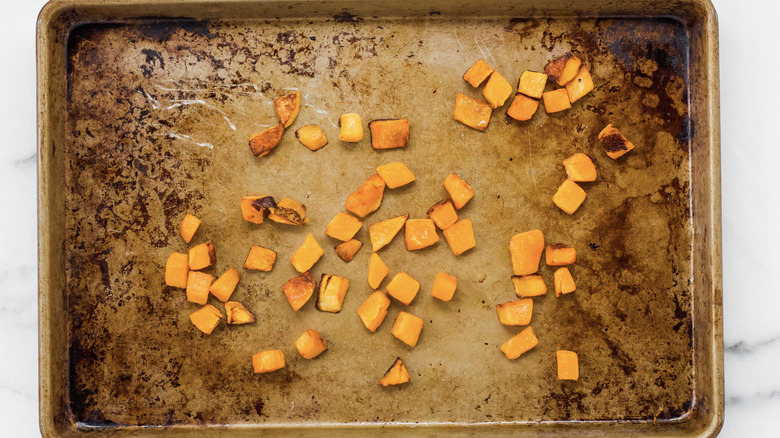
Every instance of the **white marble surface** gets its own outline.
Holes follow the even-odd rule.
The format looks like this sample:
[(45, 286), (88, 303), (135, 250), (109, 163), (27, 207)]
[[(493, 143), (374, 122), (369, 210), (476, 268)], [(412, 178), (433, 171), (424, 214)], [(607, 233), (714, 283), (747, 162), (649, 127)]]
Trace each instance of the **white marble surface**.
[[(722, 163), (726, 404), (726, 419), (721, 437), (780, 437), (780, 316), (780, 254), (777, 250), (780, 239), (778, 196), (774, 191), (777, 165), (780, 161), (780, 143), (777, 139), (779, 80), (773, 77), (780, 69), (780, 62), (775, 47), (780, 37), (780, 4), (772, 0), (715, 0), (720, 20), (722, 140)], [(3, 62), (0, 68), (0, 84), (4, 85), (0, 108), (0, 203), (5, 209), (0, 220), (0, 381), (0, 435), (12, 437), (38, 436), (37, 348), (36, 209), (35, 66), (34, 27), (36, 15), (44, 2), (40, 0), (15, 1), (0, 0), (0, 44)]]

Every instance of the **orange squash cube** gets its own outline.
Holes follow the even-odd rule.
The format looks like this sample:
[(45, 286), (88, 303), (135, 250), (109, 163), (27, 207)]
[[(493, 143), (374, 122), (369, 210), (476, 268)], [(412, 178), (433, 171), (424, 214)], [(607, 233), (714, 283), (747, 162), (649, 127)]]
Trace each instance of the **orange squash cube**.
[(225, 302), (225, 307), (227, 319), (227, 324), (232, 325), (247, 324), (256, 322), (256, 318), (242, 303), (235, 301)]
[(373, 149), (386, 149), (403, 148), (408, 146), (410, 135), (410, 121), (407, 119), (387, 119), (383, 120), (374, 120), (368, 123), (371, 136), (371, 141)]
[(569, 53), (552, 60), (545, 66), (544, 70), (550, 77), (554, 81), (560, 86), (563, 86), (572, 80), (577, 74), (581, 64), (581, 60), (573, 56)]
[(203, 269), (216, 263), (216, 257), (214, 245), (209, 242), (197, 245), (189, 250), (189, 257), (188, 261), (190, 270), (198, 270)]
[(354, 192), (347, 197), (345, 205), (346, 209), (357, 216), (362, 218), (375, 211), (380, 207), (383, 197), (384, 190), (386, 186), (385, 181), (379, 175), (374, 174)]
[(575, 352), (563, 350), (557, 350), (556, 353), (558, 372), (558, 380), (578, 380), (579, 376), (578, 356)]
[(189, 243), (199, 227), (201, 222), (198, 218), (188, 213), (184, 218), (181, 224), (180, 229), (180, 233), (185, 242)]
[(396, 299), (405, 305), (409, 305), (416, 296), (420, 288), (420, 283), (405, 272), (402, 271), (397, 274), (394, 277), (388, 284), (386, 288), (388, 295)]
[(473, 87), (478, 87), (486, 79), (492, 74), (494, 70), (487, 62), (482, 59), (479, 59), (464, 73), (463, 78), (465, 80)]
[(346, 262), (350, 262), (363, 245), (362, 242), (356, 239), (352, 239), (336, 246), (335, 251), (342, 260)]
[(301, 98), (300, 91), (295, 91), (294, 93), (284, 96), (282, 96), (274, 100), (274, 104), (275, 110), (279, 118), (280, 123), (285, 129), (293, 123), (299, 112), (301, 105)]
[(512, 280), (516, 295), (519, 297), (532, 297), (544, 295), (546, 294), (547, 290), (543, 277), (540, 275), (531, 274), (533, 275), (521, 276), (513, 276)]
[(406, 383), (410, 381), (410, 377), (407, 369), (402, 362), (400, 358), (397, 358), (393, 365), (391, 366), (380, 381), (379, 383), (384, 387)]
[(369, 235), (372, 246), (372, 251), (376, 252), (385, 246), (389, 244), (405, 224), (408, 218), (408, 213), (407, 215), (399, 216), (372, 224), (369, 228)]
[(613, 159), (617, 159), (634, 148), (635, 146), (622, 135), (619, 130), (614, 127), (609, 123), (599, 134), (598, 137), (607, 155)]
[(272, 270), (276, 260), (277, 254), (272, 250), (253, 244), (243, 265), (245, 269), (268, 272)]
[(474, 195), (474, 191), (473, 188), (455, 173), (450, 173), (445, 179), (443, 184), (457, 210), (464, 207)]
[(585, 191), (571, 179), (567, 179), (561, 185), (553, 196), (552, 200), (556, 206), (570, 215), (574, 213), (584, 201), (587, 195)]
[(296, 130), (295, 135), (296, 137), (301, 143), (312, 151), (316, 151), (322, 148), (328, 144), (327, 138), (322, 128), (318, 125), (314, 124), (306, 125)]
[(381, 259), (377, 253), (372, 253), (370, 257), (367, 276), (367, 282), (372, 289), (378, 289), (380, 284), (389, 272), (389, 268)]
[(443, 233), (454, 255), (459, 255), (476, 246), (471, 218), (467, 218), (459, 221), (447, 229), (443, 230)]
[(529, 326), (501, 346), (501, 349), (508, 359), (513, 360), (517, 358), (524, 353), (531, 349), (538, 344), (538, 340), (533, 331), (532, 327)]
[(311, 274), (308, 271), (287, 281), (282, 288), (283, 292), (294, 311), (298, 311), (312, 296), (316, 287), (316, 282)]
[(176, 252), (172, 252), (168, 259), (167, 258), (165, 273), (165, 281), (166, 285), (185, 289), (187, 286), (189, 270), (189, 257), (187, 254), (183, 254)]
[(491, 108), (495, 109), (503, 105), (512, 93), (512, 87), (508, 81), (501, 75), (497, 72), (494, 71), (489, 78), (488, 81), (483, 89), (483, 96)]
[(388, 188), (393, 189), (410, 183), (414, 181), (415, 177), (411, 171), (401, 162), (396, 162), (376, 167), (377, 172), (385, 182)]
[(275, 222), (291, 225), (302, 225), (308, 223), (307, 210), (305, 205), (289, 198), (282, 198), (275, 206), (270, 208), (267, 218)]
[(428, 209), (427, 214), (438, 228), (442, 230), (450, 227), (458, 220), (458, 216), (455, 207), (450, 199), (445, 199), (438, 202)]
[(339, 212), (328, 225), (326, 229), (326, 234), (329, 236), (342, 241), (348, 241), (352, 239), (362, 226), (362, 221), (354, 217), (347, 213)]
[(582, 153), (576, 153), (568, 158), (563, 160), (563, 164), (569, 179), (576, 182), (588, 182), (595, 181), (597, 174), (595, 166), (590, 158), (586, 155)]
[(564, 266), (572, 264), (576, 261), (576, 249), (566, 244), (557, 243), (547, 246), (545, 253), (546, 264), (549, 266)]
[(478, 130), (486, 130), (490, 122), (490, 118), (492, 113), (492, 107), (487, 103), (470, 97), (460, 93), (456, 93), (456, 98), (454, 108), (454, 119), (468, 126)]
[(434, 245), (439, 239), (434, 222), (430, 219), (411, 219), (406, 221), (405, 226), (405, 241), (407, 250), (410, 251), (421, 249)]
[(328, 346), (317, 330), (309, 329), (295, 341), (295, 345), (300, 355), (306, 359), (312, 359), (318, 356), (326, 350)]
[(298, 272), (302, 273), (310, 270), (321, 257), (324, 253), (324, 251), (320, 246), (312, 234), (308, 234), (303, 243), (291, 256), (290, 261), (293, 266)]
[(284, 367), (285, 363), (284, 355), (281, 350), (265, 350), (253, 355), (252, 359), (254, 371), (256, 373), (265, 373), (275, 371)]
[(521, 76), (518, 85), (518, 92), (530, 97), (537, 99), (541, 98), (548, 78), (548, 74), (525, 70)]
[(528, 325), (531, 321), (533, 305), (533, 300), (529, 298), (498, 304), (496, 307), (499, 320), (503, 325)]
[(263, 223), (265, 214), (272, 208), (276, 206), (276, 203), (273, 197), (269, 196), (246, 196), (241, 199), (240, 203), (243, 219), (252, 223), (261, 224)]
[(522, 276), (532, 274), (538, 271), (542, 253), (544, 249), (544, 240), (543, 233), (539, 230), (532, 230), (517, 234), (511, 238), (509, 246), (513, 271), (514, 275)]
[(554, 282), (556, 297), (559, 297), (560, 295), (570, 293), (576, 290), (576, 285), (570, 272), (568, 268), (563, 267), (556, 270), (554, 274)]
[(395, 320), (391, 332), (395, 337), (408, 345), (412, 347), (416, 346), (423, 326), (423, 320), (416, 316), (400, 310)]
[(227, 302), (229, 299), (240, 280), (240, 273), (236, 269), (231, 267), (212, 283), (209, 290), (216, 298), (223, 302)]
[(212, 333), (221, 320), (222, 316), (221, 312), (213, 306), (209, 304), (206, 304), (189, 315), (190, 320), (199, 330), (208, 335)]
[(443, 272), (438, 272), (433, 284), (431, 292), (432, 296), (443, 301), (449, 301), (453, 298), (457, 285), (457, 278)]
[(316, 304), (317, 309), (324, 312), (337, 313), (341, 311), (343, 303), (349, 284), (349, 280), (345, 278), (335, 275), (323, 274), (321, 278), (318, 300)]
[(358, 307), (357, 312), (366, 328), (373, 332), (380, 326), (387, 314), (387, 311), (391, 303), (386, 294), (380, 291), (375, 291)]
[(278, 124), (253, 135), (249, 139), (249, 146), (252, 152), (255, 157), (261, 157), (266, 155), (280, 143), (284, 129), (283, 124)]
[(588, 93), (593, 90), (594, 86), (592, 79), (586, 66), (583, 65), (575, 77), (571, 81), (566, 84), (565, 88), (570, 102), (573, 103), (580, 99)]
[(362, 139), (364, 134), (361, 117), (357, 114), (353, 113), (348, 113), (340, 116), (338, 124), (340, 128), (339, 140), (346, 142), (358, 142)]
[(191, 302), (203, 305), (207, 304), (209, 289), (214, 279), (212, 275), (196, 271), (190, 271), (188, 277), (186, 292), (187, 300)]
[(546, 113), (553, 113), (562, 111), (571, 108), (571, 106), (566, 89), (557, 89), (555, 90), (543, 93), (542, 97), (544, 104)]
[(512, 118), (519, 121), (525, 121), (530, 120), (537, 110), (539, 105), (539, 101), (519, 93), (515, 95), (515, 96), (512, 102), (506, 112), (507, 115)]

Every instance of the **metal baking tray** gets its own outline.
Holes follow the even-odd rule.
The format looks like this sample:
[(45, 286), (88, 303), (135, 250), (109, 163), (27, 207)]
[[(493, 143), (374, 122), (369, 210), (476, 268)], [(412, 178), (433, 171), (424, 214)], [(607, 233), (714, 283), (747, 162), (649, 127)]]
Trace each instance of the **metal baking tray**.
[[(708, 0), (614, 2), (597, 0), (463, 1), (126, 1), (52, 1), (41, 12), (38, 24), (40, 334), (40, 419), (43, 436), (120, 435), (223, 436), (408, 435), (643, 436), (714, 436), (723, 421), (718, 55), (716, 14)], [(382, 253), (393, 274), (404, 269), (423, 283), (420, 295), (408, 310), (426, 320), (419, 345), (408, 349), (388, 332), (401, 305), (394, 303), (384, 324), (373, 336), (363, 328), (354, 310), (370, 292), (364, 278), (370, 250), (365, 246), (350, 264), (337, 259), (324, 229), (349, 194), (381, 164), (401, 160), (418, 175), (412, 186), (387, 192), (382, 206), (366, 223), (405, 213), (423, 218), (429, 206), (446, 196), (440, 182), (453, 170), (473, 185), (477, 195), (460, 214), (474, 220), (477, 248), (457, 258), (443, 241), (428, 250), (408, 253), (399, 237)], [(455, 92), (480, 95), (460, 78), (473, 61), (483, 57), (513, 83), (525, 69), (540, 70), (550, 58), (570, 51), (590, 67), (597, 88), (567, 112), (547, 116), (542, 109), (527, 124), (508, 120), (499, 109), (484, 134), (452, 120)], [(241, 264), (252, 243), (270, 247), (280, 254), (271, 273), (245, 272), (234, 297), (257, 313), (257, 325), (218, 328), (210, 337), (197, 332), (187, 318), (194, 308), (181, 290), (164, 287), (163, 270), (168, 253), (189, 248), (178, 236), (179, 221), (189, 211), (204, 220), (195, 242), (213, 240), (217, 249), (216, 273)], [(507, 244), (513, 233), (542, 228), (548, 243), (565, 242), (579, 249), (572, 271), (579, 287), (572, 296), (536, 298), (532, 323), (541, 343), (516, 361), (508, 361), (497, 348), (518, 330), (499, 325), (493, 306), (514, 298)], [(286, 260), (309, 232), (327, 249), (313, 274), (339, 274), (352, 280), (341, 314), (319, 313), (311, 303), (294, 314), (279, 289), (295, 272)], [(293, 89), (301, 90), (304, 104), (292, 129), (312, 122), (323, 126), (331, 144), (314, 153), (299, 145), (290, 131), (268, 157), (253, 158), (246, 138), (275, 121), (272, 99)], [(368, 141), (350, 145), (337, 141), (337, 117), (344, 112), (357, 112), (365, 119), (410, 118), (412, 139), (406, 149), (376, 152)], [(237, 204), (248, 193), (294, 198), (307, 204), (311, 223), (301, 228), (269, 223), (258, 226), (243, 221)], [(568, 217), (549, 200), (565, 175), (560, 160), (576, 152), (589, 154), (598, 166), (599, 180), (586, 186), (588, 198), (577, 213)], [(619, 161), (606, 158), (595, 137), (608, 122), (614, 124), (638, 147)], [(322, 357), (308, 362), (297, 355), (292, 343), (306, 328), (318, 328), (331, 347)], [(272, 374), (253, 375), (250, 355), (271, 347), (285, 350), (288, 366)], [(556, 380), (554, 352), (559, 348), (579, 352), (581, 379), (574, 382)], [(432, 280), (439, 269), (456, 275), (460, 282), (453, 302), (441, 303), (429, 297)], [(413, 377), (410, 385), (383, 389), (376, 382), (397, 355), (403, 358)], [(552, 269), (543, 266), (541, 272), (551, 285)], [(357, 237), (368, 243), (366, 226)]]

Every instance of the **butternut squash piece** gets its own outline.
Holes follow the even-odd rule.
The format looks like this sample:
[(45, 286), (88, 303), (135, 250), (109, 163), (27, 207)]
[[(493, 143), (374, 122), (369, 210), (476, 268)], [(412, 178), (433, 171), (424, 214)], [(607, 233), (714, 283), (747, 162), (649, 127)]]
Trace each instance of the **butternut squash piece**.
[(459, 221), (450, 227), (444, 230), (443, 233), (454, 255), (459, 255), (476, 246), (471, 218), (467, 218)]
[(541, 98), (548, 78), (548, 74), (537, 72), (527, 70), (522, 73), (518, 83), (518, 92), (530, 97), (537, 99)]
[(410, 381), (410, 377), (407, 369), (400, 359), (401, 358), (397, 358), (392, 366), (388, 370), (382, 378), (379, 383), (384, 387), (406, 383)]
[(268, 272), (272, 270), (276, 260), (277, 255), (275, 251), (256, 245), (252, 245), (243, 266), (245, 269)]
[(342, 241), (348, 241), (352, 239), (362, 226), (362, 221), (346, 213), (340, 212), (334, 218), (328, 225), (326, 228), (326, 234), (329, 236)]
[(408, 218), (408, 213), (407, 215), (399, 216), (372, 224), (369, 228), (369, 234), (372, 247), (372, 251), (376, 252), (390, 243), (404, 225)]
[(306, 147), (312, 151), (316, 151), (322, 148), (328, 144), (327, 138), (322, 128), (318, 125), (314, 124), (310, 124), (302, 127), (295, 131), (296, 138)]
[(241, 303), (237, 301), (225, 301), (225, 307), (227, 318), (227, 324), (232, 325), (255, 323), (257, 318)]
[(438, 202), (428, 209), (427, 214), (437, 227), (442, 230), (450, 227), (458, 220), (458, 216), (455, 207), (450, 199), (445, 199)]
[(547, 246), (545, 253), (546, 264), (549, 266), (566, 266), (575, 263), (576, 259), (576, 249), (565, 244), (557, 243)]
[(434, 222), (430, 219), (411, 219), (406, 221), (405, 226), (405, 241), (407, 250), (410, 251), (421, 249), (434, 245), (439, 239)]
[(533, 99), (519, 93), (515, 95), (515, 96), (512, 102), (506, 112), (507, 115), (512, 118), (519, 121), (525, 121), (530, 120), (537, 110), (539, 105), (538, 100)]
[(571, 108), (569, 97), (566, 90), (562, 88), (543, 93), (542, 98), (545, 106), (545, 110), (548, 114), (562, 111)]
[(282, 288), (283, 292), (294, 311), (298, 311), (312, 296), (316, 288), (316, 282), (311, 274), (308, 271), (287, 281)]
[(496, 308), (499, 320), (502, 324), (515, 326), (518, 325), (528, 325), (531, 321), (533, 305), (533, 300), (529, 298), (498, 304)]
[(167, 258), (165, 273), (165, 281), (166, 285), (183, 289), (187, 287), (189, 270), (189, 255), (176, 252), (172, 252), (168, 259)]
[(404, 148), (408, 146), (410, 135), (410, 121), (407, 119), (385, 119), (381, 120), (374, 120), (368, 123), (371, 136), (371, 141), (373, 149), (385, 149)]
[(295, 345), (300, 355), (306, 359), (312, 359), (318, 356), (326, 350), (328, 346), (318, 331), (312, 329), (308, 329), (295, 341)]
[(215, 281), (210, 286), (209, 291), (218, 299), (223, 302), (227, 302), (235, 289), (240, 280), (240, 273), (236, 269), (231, 267), (227, 270)]
[(302, 225), (308, 223), (307, 210), (305, 205), (294, 200), (286, 198), (282, 198), (275, 206), (269, 209), (268, 219), (278, 223), (281, 223), (291, 225)]
[(473, 188), (455, 173), (450, 173), (445, 179), (443, 184), (457, 210), (464, 207), (474, 195), (474, 191)]
[(252, 152), (255, 157), (261, 157), (266, 155), (280, 143), (284, 129), (283, 124), (278, 124), (253, 135), (249, 139), (249, 146)]
[(380, 207), (383, 197), (384, 190), (386, 186), (385, 181), (379, 175), (374, 174), (354, 192), (347, 197), (345, 205), (346, 209), (357, 216), (362, 218), (375, 211)]
[(198, 218), (188, 213), (184, 218), (181, 224), (180, 229), (180, 233), (185, 242), (189, 243), (199, 227), (201, 222)]
[(487, 62), (482, 59), (479, 59), (464, 73), (463, 78), (465, 80), (473, 87), (479, 87), (482, 82), (486, 79), (492, 74), (494, 70)]
[(348, 113), (340, 116), (338, 124), (340, 128), (339, 140), (346, 142), (358, 142), (363, 139), (364, 134), (361, 117), (357, 114), (353, 113)]
[(522, 276), (513, 276), (512, 280), (516, 295), (519, 297), (532, 297), (545, 295), (547, 291), (546, 285), (542, 276), (533, 274), (532, 275)]
[(408, 306), (415, 298), (420, 288), (420, 283), (408, 274), (402, 271), (397, 274), (394, 277), (386, 287), (387, 294)]
[(629, 141), (612, 125), (609, 124), (599, 133), (598, 137), (607, 155), (612, 159), (616, 159), (622, 156), (634, 148), (635, 146)]
[(584, 201), (587, 195), (585, 191), (571, 179), (567, 179), (559, 187), (556, 193), (553, 195), (552, 200), (556, 206), (570, 215), (574, 213)]
[(514, 274), (520, 276), (532, 274), (538, 271), (542, 253), (544, 249), (544, 240), (543, 233), (539, 230), (531, 230), (529, 231), (517, 234), (511, 238), (509, 246)]
[(575, 352), (563, 350), (557, 350), (556, 353), (558, 372), (558, 380), (578, 380), (579, 376), (578, 356)]
[(490, 76), (483, 90), (483, 96), (491, 108), (495, 109), (503, 105), (512, 93), (512, 87), (506, 79), (497, 72), (494, 71)]
[(276, 203), (273, 197), (269, 196), (246, 196), (241, 199), (240, 205), (243, 217), (246, 221), (258, 224), (263, 224), (265, 214), (272, 208), (276, 206)]
[(207, 303), (209, 291), (209, 288), (214, 280), (213, 276), (209, 274), (196, 271), (189, 271), (186, 292), (187, 300), (191, 302), (203, 305)]
[(565, 88), (567, 92), (569, 100), (572, 104), (593, 90), (594, 86), (592, 79), (586, 66), (583, 65), (575, 77), (571, 81), (566, 84)]
[(431, 293), (433, 297), (445, 301), (449, 301), (453, 298), (457, 285), (457, 278), (443, 272), (438, 272), (436, 276), (433, 284)]
[(574, 78), (577, 74), (581, 65), (581, 60), (568, 53), (552, 60), (545, 66), (544, 70), (547, 75), (560, 86), (563, 86)]
[(362, 242), (356, 239), (352, 239), (336, 246), (335, 251), (342, 260), (346, 262), (350, 262), (363, 245)]
[(274, 99), (274, 104), (275, 110), (279, 118), (280, 123), (285, 128), (289, 127), (294, 121), (299, 113), (301, 105), (301, 98), (300, 91), (295, 91), (294, 93)]
[(401, 161), (380, 166), (376, 168), (378, 174), (385, 182), (388, 188), (393, 189), (411, 183), (416, 179), (414, 175)]
[(209, 304), (206, 304), (190, 314), (189, 317), (191, 321), (199, 330), (208, 335), (212, 333), (221, 320), (222, 316), (221, 312), (213, 306)]
[(576, 290), (576, 285), (570, 272), (568, 268), (563, 267), (556, 270), (554, 274), (554, 285), (557, 298), (558, 297), (563, 294), (567, 294), (572, 292)]
[(357, 312), (366, 328), (372, 332), (376, 331), (383, 321), (387, 314), (387, 311), (391, 303), (386, 294), (380, 291), (375, 291), (358, 307)]
[(524, 353), (531, 349), (538, 344), (538, 340), (533, 331), (532, 327), (528, 326), (515, 336), (502, 345), (501, 349), (508, 359), (513, 360), (517, 358)]
[(318, 300), (316, 304), (317, 309), (324, 312), (337, 313), (341, 311), (344, 299), (349, 286), (349, 280), (345, 278), (335, 275), (323, 274), (321, 278)]
[(416, 316), (400, 310), (395, 320), (391, 332), (395, 337), (408, 345), (412, 347), (416, 346), (423, 326), (423, 320)]
[(492, 112), (492, 107), (487, 103), (470, 97), (460, 93), (456, 93), (456, 98), (454, 108), (454, 119), (472, 128), (485, 131), (489, 125)]
[(302, 273), (310, 270), (321, 257), (324, 253), (324, 251), (320, 246), (312, 234), (308, 234), (303, 243), (291, 256), (290, 261), (293, 266), (298, 272)]
[(203, 269), (216, 263), (216, 257), (214, 245), (209, 242), (197, 245), (189, 250), (188, 261), (190, 270), (198, 270)]
[(265, 373), (275, 371), (284, 367), (285, 365), (285, 360), (283, 352), (280, 350), (265, 350), (253, 355), (252, 359), (254, 371), (256, 373)]
[(381, 259), (378, 254), (372, 252), (370, 259), (368, 268), (367, 281), (369, 285), (372, 289), (377, 289), (383, 280), (389, 272), (389, 268)]
[(595, 181), (597, 174), (595, 166), (590, 158), (586, 155), (582, 153), (576, 153), (571, 156), (563, 160), (563, 164), (569, 179), (576, 182), (588, 182)]

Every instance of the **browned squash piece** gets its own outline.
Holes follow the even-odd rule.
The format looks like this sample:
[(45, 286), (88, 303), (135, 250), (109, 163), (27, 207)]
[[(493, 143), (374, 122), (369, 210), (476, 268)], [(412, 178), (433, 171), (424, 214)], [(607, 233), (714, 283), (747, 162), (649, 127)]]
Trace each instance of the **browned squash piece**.
[(544, 70), (547, 75), (560, 86), (563, 86), (574, 78), (579, 70), (582, 61), (568, 53), (552, 60), (545, 66)]
[(275, 207), (276, 203), (273, 197), (269, 196), (246, 196), (241, 199), (240, 205), (243, 217), (246, 221), (258, 224), (262, 224), (264, 220), (264, 216), (269, 212), (271, 208)]
[(206, 304), (197, 310), (189, 315), (191, 322), (200, 330), (205, 334), (210, 335), (214, 329), (219, 323), (221, 321), (222, 315), (217, 308), (209, 304)]
[(324, 132), (320, 126), (315, 124), (309, 124), (311, 125), (306, 125), (296, 130), (295, 135), (301, 143), (312, 151), (316, 151), (322, 148), (328, 144), (328, 141)]
[(493, 108), (487, 103), (470, 97), (457, 92), (454, 110), (454, 119), (468, 126), (482, 131), (486, 130), (489, 124), (492, 111)]
[(346, 209), (356, 215), (362, 218), (379, 208), (381, 204), (386, 183), (378, 174), (374, 174), (354, 192), (347, 197), (345, 205)]
[(372, 253), (370, 257), (367, 276), (367, 282), (372, 289), (377, 289), (389, 272), (389, 268), (381, 259), (377, 253)]
[(576, 248), (560, 243), (556, 243), (546, 247), (545, 252), (545, 261), (548, 266), (566, 266), (575, 263), (576, 259)]
[(458, 216), (452, 201), (449, 199), (445, 199), (438, 202), (428, 209), (427, 214), (433, 221), (438, 228), (442, 230), (448, 228), (458, 220)]
[(316, 288), (316, 282), (311, 274), (307, 271), (296, 277), (289, 280), (283, 285), (282, 289), (287, 299), (294, 311), (298, 311), (312, 296)]
[(406, 383), (410, 381), (410, 377), (407, 369), (402, 362), (400, 358), (397, 358), (392, 366), (388, 370), (380, 381), (379, 383), (384, 387)]
[(571, 108), (569, 97), (565, 89), (556, 89), (556, 90), (545, 92), (542, 96), (546, 113), (552, 113), (559, 112)]
[(592, 79), (586, 66), (583, 65), (575, 77), (566, 84), (566, 90), (571, 103), (575, 102), (593, 90), (594, 86)]
[(622, 156), (634, 148), (635, 146), (622, 135), (619, 130), (609, 123), (599, 134), (598, 137), (607, 155), (612, 159), (616, 159)]
[(227, 323), (228, 324), (236, 325), (241, 324), (256, 323), (256, 318), (242, 303), (235, 301), (227, 301), (225, 304)]
[(519, 121), (525, 121), (530, 120), (537, 110), (539, 105), (538, 100), (533, 99), (519, 93), (515, 95), (515, 96), (512, 102), (506, 112), (507, 115), (512, 118)]
[(284, 129), (283, 124), (278, 124), (253, 135), (249, 139), (249, 146), (254, 156), (261, 157), (266, 155), (280, 143)]
[(399, 216), (372, 224), (369, 228), (369, 234), (373, 252), (377, 252), (382, 248), (390, 243), (403, 226), (408, 218), (408, 214)]
[(347, 213), (339, 212), (328, 225), (326, 229), (326, 234), (329, 236), (339, 240), (346, 241), (352, 239), (362, 226), (362, 221), (361, 221)]
[(495, 109), (503, 105), (512, 93), (512, 87), (508, 81), (501, 75), (497, 72), (494, 71), (489, 78), (487, 83), (483, 89), (483, 96), (491, 108)]
[(460, 209), (464, 207), (474, 195), (474, 190), (469, 184), (455, 173), (450, 173), (445, 179), (443, 184), (450, 196), (456, 209)]
[(531, 274), (532, 275), (520, 276), (512, 276), (512, 280), (516, 295), (522, 298), (532, 297), (546, 295), (547, 289), (544, 279), (541, 275)]
[(299, 112), (301, 105), (301, 96), (299, 91), (295, 91), (294, 93), (274, 99), (274, 106), (280, 122), (285, 129), (293, 123)]
[(387, 314), (387, 310), (391, 303), (386, 294), (380, 291), (375, 291), (358, 307), (357, 312), (366, 328), (373, 332), (380, 326)]
[(291, 225), (302, 225), (308, 223), (308, 219), (305, 214), (307, 210), (305, 205), (294, 200), (286, 198), (282, 198), (275, 206), (269, 209), (268, 219), (280, 223)]
[(478, 87), (486, 79), (492, 74), (494, 70), (487, 62), (482, 59), (479, 59), (464, 73), (463, 78), (465, 80), (473, 87)]
[(250, 270), (269, 272), (273, 269), (277, 255), (275, 251), (256, 245), (252, 245), (243, 267)]
[(385, 149), (402, 148), (407, 146), (410, 138), (410, 123), (408, 119), (386, 119), (382, 120), (374, 120), (368, 123), (371, 136), (371, 141), (373, 149)]
[(188, 255), (189, 259), (188, 261), (190, 270), (198, 270), (203, 269), (216, 263), (216, 257), (214, 245), (209, 242), (197, 245), (191, 248)]
[(346, 293), (349, 287), (349, 280), (343, 277), (327, 274), (323, 274), (321, 278), (318, 299), (316, 305), (318, 310), (325, 312), (337, 313), (341, 311)]
[(342, 260), (346, 262), (350, 262), (363, 245), (362, 242), (356, 239), (352, 239), (336, 246), (335, 250), (337, 254)]
[(518, 85), (518, 92), (530, 97), (537, 99), (541, 98), (547, 81), (548, 75), (544, 73), (537, 72), (526, 70), (521, 76)]

